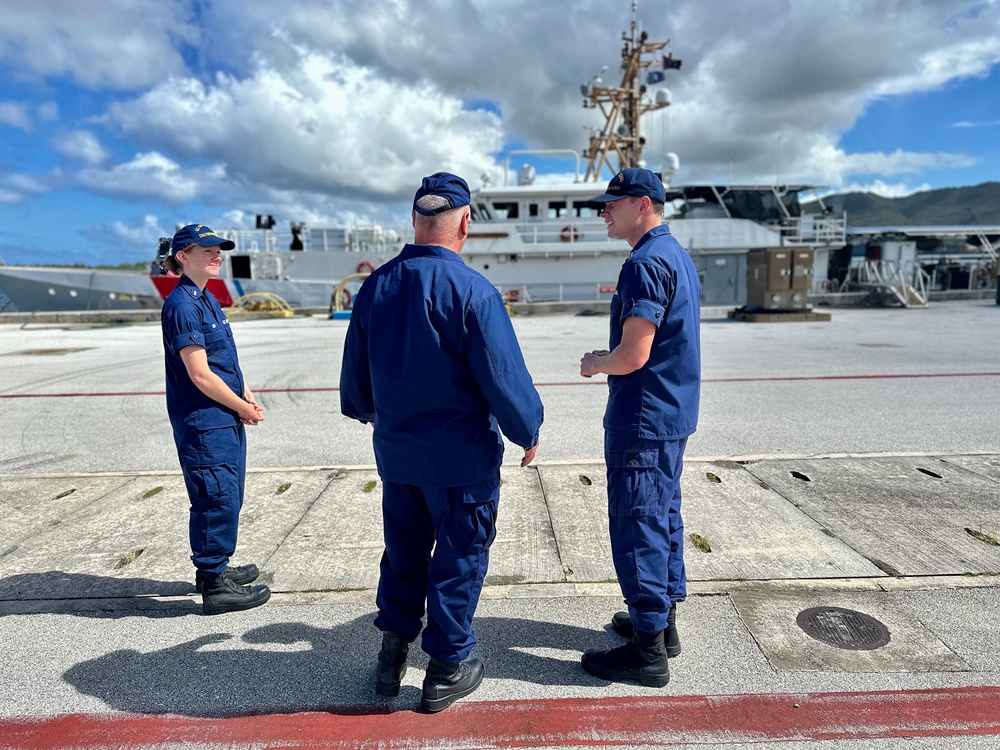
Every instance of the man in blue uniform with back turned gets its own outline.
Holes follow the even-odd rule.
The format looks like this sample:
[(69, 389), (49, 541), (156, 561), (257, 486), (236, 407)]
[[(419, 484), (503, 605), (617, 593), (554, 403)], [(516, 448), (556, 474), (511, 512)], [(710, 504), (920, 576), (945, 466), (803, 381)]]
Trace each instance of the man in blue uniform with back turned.
[(648, 169), (632, 168), (621, 171), (609, 184), (607, 192), (591, 201), (605, 220), (609, 238), (626, 240), (633, 249), (622, 266), (611, 308), (610, 349), (587, 353), (580, 362), (583, 377), (608, 374), (609, 399), (604, 419), (610, 532), (613, 560), (628, 612), (618, 612), (612, 619), (612, 628), (629, 642), (607, 651), (588, 650), (581, 659), (585, 671), (611, 681), (634, 680), (648, 686), (664, 687), (670, 679), (667, 659), (681, 653), (676, 623), (676, 603), (686, 598), (680, 482), (686, 439), (696, 430), (700, 384), (700, 282), (690, 256), (661, 222), (666, 195), (661, 179)]
[(534, 459), (544, 409), (533, 385), (500, 294), (482, 275), (465, 265), (459, 255), (468, 235), (470, 194), (466, 181), (449, 173), (437, 173), (424, 179), (414, 198), (412, 217), (416, 241), (370, 275), (356, 296), (345, 344), (341, 380), (341, 410), (347, 417), (374, 424), (373, 444), (384, 491), (382, 501), (385, 550), (382, 558), (375, 625), (384, 634), (376, 668), (376, 694), (398, 696), (409, 644), (420, 634), (425, 605), (428, 618), (421, 645), (430, 658), (423, 685), (422, 709), (435, 713), (474, 691), (483, 680), (482, 662), (469, 656), (476, 642), (471, 625), (487, 569), (489, 550), (495, 536), (503, 444), (501, 433), (524, 450), (522, 468)]

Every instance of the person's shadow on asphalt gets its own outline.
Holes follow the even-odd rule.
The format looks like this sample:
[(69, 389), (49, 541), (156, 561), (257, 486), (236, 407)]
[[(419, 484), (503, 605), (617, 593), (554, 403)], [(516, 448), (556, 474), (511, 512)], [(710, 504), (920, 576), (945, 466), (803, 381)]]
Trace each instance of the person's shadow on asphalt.
[[(138, 616), (155, 617), (188, 615), (202, 611), (200, 597), (189, 600), (161, 600), (156, 597), (179, 597), (195, 593), (193, 574), (190, 580), (168, 581), (130, 577), (101, 576), (53, 570), (42, 572), (18, 574), (0, 579), (0, 616), (37, 611), (54, 612), (66, 612), (82, 616), (106, 617), (111, 616)], [(102, 610), (100, 600), (112, 600), (112, 612)], [(87, 605), (81, 605), (81, 600), (87, 600)], [(122, 606), (126, 599), (130, 607)]]
[[(375, 660), (381, 637), (372, 625), (373, 614), (328, 629), (292, 622), (264, 626), (245, 633), (237, 645), (230, 633), (209, 634), (170, 648), (144, 653), (128, 648), (77, 664), (64, 673), (64, 680), (80, 692), (98, 698), (117, 711), (146, 714), (167, 713), (197, 717), (227, 717), (271, 713), (311, 711), (352, 714), (413, 710), (419, 703), (420, 688), (404, 683), (399, 698), (380, 699), (373, 692)], [(570, 625), (510, 618), (478, 617), (474, 624), (480, 645), (476, 651), (486, 662), (487, 678), (509, 679), (546, 685), (598, 686), (607, 684), (582, 672), (578, 656), (568, 659), (532, 654), (529, 650), (581, 651), (594, 643), (595, 631)], [(424, 671), (427, 661), (417, 641), (410, 649), (409, 669)]]

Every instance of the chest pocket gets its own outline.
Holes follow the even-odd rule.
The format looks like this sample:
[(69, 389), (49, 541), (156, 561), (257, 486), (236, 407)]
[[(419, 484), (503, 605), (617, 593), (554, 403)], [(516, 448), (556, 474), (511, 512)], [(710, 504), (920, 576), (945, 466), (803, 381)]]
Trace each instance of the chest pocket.
[(226, 330), (219, 328), (203, 331), (205, 343), (206, 354), (211, 357), (217, 357), (223, 354), (228, 347), (228, 336)]

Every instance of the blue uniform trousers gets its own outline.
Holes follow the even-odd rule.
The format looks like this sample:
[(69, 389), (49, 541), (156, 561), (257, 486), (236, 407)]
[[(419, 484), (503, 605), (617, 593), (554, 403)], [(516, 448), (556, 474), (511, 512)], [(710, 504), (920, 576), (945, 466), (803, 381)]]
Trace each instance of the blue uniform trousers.
[(494, 539), (499, 497), (499, 470), (495, 478), (471, 485), (445, 488), (384, 482), (382, 502), (385, 546), (376, 603), (379, 611), (374, 624), (379, 630), (394, 632), (410, 643), (420, 632), (426, 602), (427, 626), (423, 631), (422, 648), (432, 658), (453, 663), (467, 659), (476, 642), (472, 622), (488, 567), (489, 549)]
[(634, 627), (645, 632), (656, 632), (665, 628), (668, 614), (673, 603), (686, 599), (686, 577), (683, 558), (684, 530), (681, 514), (680, 478), (687, 439), (668, 441), (642, 440), (606, 432), (605, 447), (609, 508), (609, 523), (613, 560), (625, 602)]
[(243, 505), (246, 466), (246, 439), (244, 425), (238, 425), (211, 429), (174, 432), (180, 462), (191, 505), (189, 527), (192, 560), (201, 577), (214, 577), (225, 569), (236, 549), (239, 514)]

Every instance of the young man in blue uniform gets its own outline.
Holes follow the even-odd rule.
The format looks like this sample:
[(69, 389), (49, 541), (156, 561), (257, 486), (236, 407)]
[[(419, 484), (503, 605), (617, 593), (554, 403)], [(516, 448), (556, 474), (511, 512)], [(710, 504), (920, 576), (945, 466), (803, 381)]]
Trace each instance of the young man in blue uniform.
[(397, 696), (406, 667), (407, 647), (419, 635), (426, 603), (427, 624), (420, 644), (430, 658), (423, 685), (422, 708), (435, 713), (474, 691), (483, 679), (483, 664), (470, 655), (476, 640), (471, 625), (487, 569), (489, 549), (495, 536), (503, 444), (501, 433), (524, 450), (522, 468), (535, 458), (543, 411), (500, 294), (482, 275), (465, 265), (459, 255), (468, 235), (470, 194), (466, 181), (449, 173), (437, 173), (425, 178), (414, 196), (412, 217), (416, 241), (370, 275), (356, 296), (346, 339), (341, 378), (341, 411), (350, 418), (374, 424), (373, 446), (383, 486), (384, 553), (382, 557), (375, 626), (384, 633), (376, 671), (376, 693)]
[(166, 400), (174, 438), (191, 505), (189, 527), (192, 560), (196, 568), (196, 588), (202, 595), (205, 614), (218, 614), (261, 606), (271, 595), (267, 586), (248, 586), (260, 575), (256, 565), (228, 566), (236, 547), (238, 519), (243, 504), (246, 467), (246, 441), (244, 425), (255, 425), (265, 417), (243, 378), (230, 325), (217, 300), (206, 288), (209, 279), (219, 276), (222, 260), (219, 250), (232, 250), (234, 243), (219, 237), (205, 225), (187, 225), (174, 234), (170, 253), (163, 261), (168, 270), (181, 276), (177, 286), (166, 300), (161, 315), (166, 371)]
[(647, 686), (664, 686), (669, 680), (668, 658), (681, 652), (676, 625), (676, 603), (686, 598), (680, 482), (686, 440), (696, 430), (700, 385), (700, 282), (690, 256), (661, 222), (666, 193), (658, 175), (646, 169), (629, 168), (612, 179), (605, 194), (590, 201), (605, 220), (609, 238), (626, 240), (633, 249), (623, 265), (611, 306), (610, 349), (587, 353), (580, 362), (583, 377), (608, 374), (609, 399), (604, 419), (610, 532), (613, 560), (628, 612), (618, 612), (611, 621), (615, 631), (629, 640), (625, 645), (605, 651), (588, 650), (581, 659), (585, 671), (608, 680), (636, 680)]

